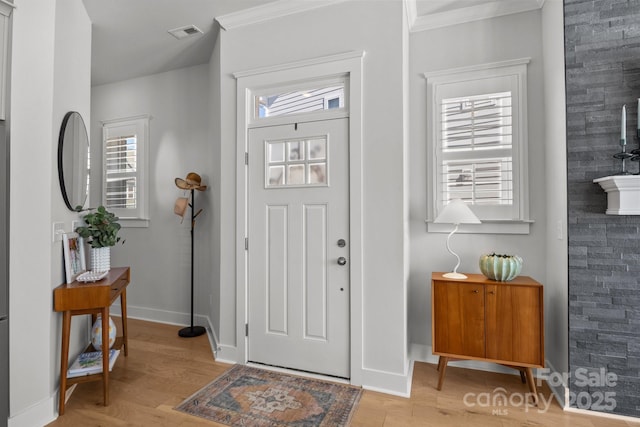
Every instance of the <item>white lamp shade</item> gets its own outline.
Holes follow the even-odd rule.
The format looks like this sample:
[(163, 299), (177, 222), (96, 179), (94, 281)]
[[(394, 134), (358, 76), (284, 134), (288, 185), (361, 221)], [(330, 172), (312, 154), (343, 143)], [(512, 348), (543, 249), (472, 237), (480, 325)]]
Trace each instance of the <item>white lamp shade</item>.
[(480, 224), (481, 222), (468, 206), (461, 199), (455, 199), (445, 206), (434, 221), (434, 223), (465, 224)]

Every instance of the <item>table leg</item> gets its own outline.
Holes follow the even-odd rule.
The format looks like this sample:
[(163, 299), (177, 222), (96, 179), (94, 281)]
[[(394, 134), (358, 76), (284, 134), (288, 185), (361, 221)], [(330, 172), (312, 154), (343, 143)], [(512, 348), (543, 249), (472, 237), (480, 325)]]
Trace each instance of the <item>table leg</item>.
[(448, 357), (440, 356), (439, 367), (440, 374), (439, 375), (438, 385), (437, 386), (437, 390), (441, 390), (443, 385), (446, 369), (449, 359)]
[(123, 340), (124, 354), (126, 356), (128, 356), (128, 335), (127, 322), (126, 287), (122, 292), (120, 296), (121, 308), (121, 319), (123, 331), (122, 340)]
[(69, 352), (69, 341), (71, 317), (70, 311), (63, 311), (62, 338), (61, 350), (60, 373), (60, 377), (59, 416), (63, 415), (65, 410), (65, 402), (67, 383), (68, 356)]
[(102, 345), (103, 367), (103, 383), (104, 405), (108, 407), (109, 401), (109, 351), (110, 353), (109, 344), (109, 307), (105, 307), (101, 309), (102, 323)]

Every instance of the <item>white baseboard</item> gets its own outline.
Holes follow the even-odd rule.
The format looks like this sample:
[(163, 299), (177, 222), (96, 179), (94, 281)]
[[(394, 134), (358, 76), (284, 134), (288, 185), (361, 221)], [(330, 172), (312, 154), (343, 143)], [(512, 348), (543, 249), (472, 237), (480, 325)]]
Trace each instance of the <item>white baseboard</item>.
[(406, 372), (402, 373), (396, 373), (371, 369), (363, 368), (361, 372), (362, 376), (362, 385), (363, 389), (404, 397), (410, 398), (414, 363), (413, 360), (408, 360)]
[[(128, 305), (127, 310), (128, 318), (143, 320), (180, 326), (186, 326), (190, 324), (190, 314), (177, 312), (153, 309)], [(206, 325), (207, 332), (215, 360), (225, 363), (229, 363), (233, 364), (237, 363), (237, 347), (221, 344), (217, 337), (211, 321), (208, 316), (198, 315), (194, 316), (194, 323), (202, 325)], [(118, 317), (121, 313), (120, 306), (115, 304), (111, 308), (111, 312)]]
[[(190, 324), (190, 314), (188, 313), (175, 312), (171, 311), (154, 309), (143, 307), (127, 305), (127, 317), (129, 318), (149, 321), (180, 326), (186, 326)], [(110, 309), (110, 313), (117, 316), (121, 316), (121, 309), (119, 304), (113, 304)], [(194, 324), (196, 320), (201, 321), (207, 318), (204, 316), (194, 315)]]
[[(569, 387), (565, 384), (560, 384), (556, 385), (553, 381), (551, 382), (547, 381), (547, 384), (551, 390), (556, 400), (560, 406), (564, 409), (568, 408), (569, 396)], [(547, 367), (550, 371), (550, 375), (555, 374), (560, 374), (558, 377), (561, 378), (563, 374), (558, 372), (551, 362), (547, 359), (545, 362)]]
[(238, 350), (236, 346), (232, 346), (223, 344), (218, 344), (218, 351), (216, 356), (216, 360), (224, 363), (228, 363), (233, 364), (240, 363), (238, 360)]
[[(557, 401), (564, 411), (586, 415), (618, 420), (631, 423), (638, 423), (638, 418), (636, 417), (592, 410), (573, 407), (569, 406), (570, 398), (570, 390), (568, 384), (562, 384), (556, 385), (547, 381), (547, 384), (552, 391)], [(550, 374), (556, 374), (555, 378), (562, 378), (562, 373), (557, 371), (553, 365), (553, 364), (546, 360), (546, 366), (550, 369)]]
[(595, 416), (603, 418), (613, 419), (617, 420), (631, 423), (633, 425), (637, 425), (638, 421), (638, 418), (630, 416), (614, 414), (585, 409), (581, 409), (567, 406), (563, 408), (564, 411), (569, 412), (590, 416)]
[(212, 323), (208, 316), (201, 316), (205, 319), (207, 326), (206, 330), (209, 338), (211, 349), (214, 355), (214, 359), (217, 361), (218, 360), (219, 342)]
[(12, 416), (8, 419), (8, 427), (24, 427), (43, 426), (48, 424), (57, 418), (58, 400), (58, 394), (54, 392), (54, 395), (27, 408), (20, 413)]
[[(494, 363), (470, 360), (449, 361), (448, 366), (453, 367), (458, 367), (489, 372), (502, 373), (515, 375), (519, 375), (519, 371)], [(433, 364), (438, 364), (439, 356), (433, 354), (431, 345), (425, 345), (412, 343), (409, 347), (409, 357), (415, 361)]]

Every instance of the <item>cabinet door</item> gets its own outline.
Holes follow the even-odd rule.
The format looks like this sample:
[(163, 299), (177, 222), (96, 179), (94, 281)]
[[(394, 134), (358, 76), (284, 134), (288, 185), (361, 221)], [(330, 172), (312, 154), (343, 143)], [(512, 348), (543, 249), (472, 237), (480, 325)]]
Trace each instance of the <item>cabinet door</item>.
[(542, 302), (541, 287), (495, 284), (497, 285), (486, 285), (486, 333), (487, 337), (486, 350), (486, 357), (490, 359), (542, 366), (544, 364), (542, 358)]
[(433, 281), (432, 299), (433, 323), (433, 351), (437, 354), (461, 355), (475, 357), (484, 357), (485, 353), (484, 310), (484, 296), (483, 285), (479, 284), (456, 282)]

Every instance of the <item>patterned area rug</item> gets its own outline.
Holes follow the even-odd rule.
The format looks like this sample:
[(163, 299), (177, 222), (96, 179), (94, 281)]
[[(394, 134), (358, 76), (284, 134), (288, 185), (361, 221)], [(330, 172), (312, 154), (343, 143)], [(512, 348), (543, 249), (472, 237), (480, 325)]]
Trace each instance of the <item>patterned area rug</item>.
[(240, 365), (235, 365), (222, 375), (176, 407), (177, 410), (230, 426), (275, 427), (338, 427), (347, 425), (362, 393), (361, 389), (356, 387), (299, 377)]

